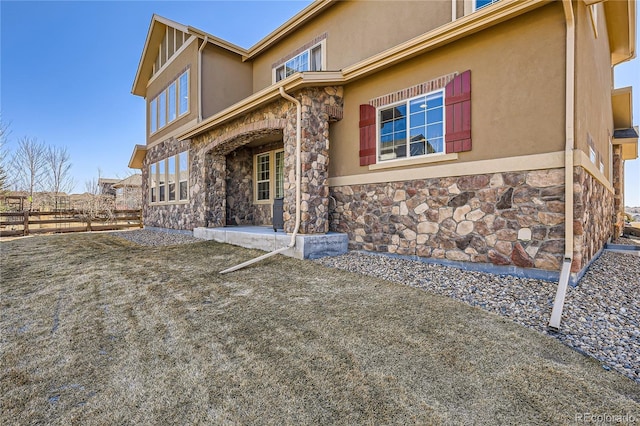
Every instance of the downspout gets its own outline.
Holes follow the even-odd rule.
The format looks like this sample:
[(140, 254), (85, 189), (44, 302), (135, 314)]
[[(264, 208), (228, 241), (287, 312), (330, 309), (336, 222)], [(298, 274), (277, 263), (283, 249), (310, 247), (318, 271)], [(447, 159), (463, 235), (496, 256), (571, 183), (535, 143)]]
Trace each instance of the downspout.
[(565, 245), (564, 261), (561, 268), (558, 286), (548, 327), (551, 331), (558, 332), (565, 300), (566, 291), (570, 277), (574, 246), (573, 212), (574, 208), (573, 173), (574, 163), (573, 159), (574, 141), (575, 71), (575, 20), (571, 0), (563, 0), (563, 6), (566, 23), (566, 58), (565, 62), (566, 70), (566, 88), (565, 99), (566, 103), (565, 118)]
[(202, 98), (202, 91), (203, 93), (202, 86), (202, 52), (206, 46), (208, 42), (208, 36), (205, 36), (204, 40), (202, 44), (198, 50), (198, 122), (201, 122), (203, 118), (202, 113), (202, 103), (203, 105)]
[(299, 230), (301, 218), (300, 210), (301, 198), (301, 104), (298, 100), (286, 93), (281, 86), (279, 90), (282, 97), (296, 104), (296, 191), (296, 210), (295, 226), (291, 238), (290, 243), (286, 246), (235, 266), (221, 271), (220, 274), (224, 274), (235, 271), (288, 250), (294, 247), (296, 243), (296, 237)]

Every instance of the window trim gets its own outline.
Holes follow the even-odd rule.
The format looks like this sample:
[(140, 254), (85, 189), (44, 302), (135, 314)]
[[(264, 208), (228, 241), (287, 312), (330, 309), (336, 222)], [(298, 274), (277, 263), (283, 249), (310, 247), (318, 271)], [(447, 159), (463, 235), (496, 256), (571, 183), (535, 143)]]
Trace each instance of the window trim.
[[(149, 164), (149, 175), (147, 179), (148, 185), (148, 191), (147, 199), (150, 206), (185, 204), (189, 202), (189, 172), (190, 174), (189, 150), (176, 153), (176, 154)], [(186, 172), (187, 176), (186, 181), (187, 182), (186, 199), (180, 199), (180, 174), (182, 171), (180, 167), (180, 155), (185, 153), (187, 167)], [(175, 168), (174, 178), (175, 190), (175, 200), (169, 200), (169, 164), (171, 159), (173, 159)], [(160, 202), (160, 197), (161, 189), (164, 189), (164, 200)], [(155, 196), (156, 200), (152, 202), (152, 195), (155, 188)], [(164, 176), (161, 180), (161, 168), (164, 172)], [(156, 185), (151, 184), (155, 178)], [(151, 172), (155, 166), (155, 173)], [(163, 184), (159, 184), (162, 180)]]
[[(425, 162), (423, 159), (432, 158), (439, 156), (446, 155), (446, 110), (445, 106), (446, 93), (444, 87), (417, 96), (406, 98), (401, 101), (379, 106), (376, 109), (376, 165), (395, 163), (416, 163), (416, 161), (420, 163)], [(413, 100), (429, 96), (440, 92), (442, 96), (442, 152), (430, 153), (413, 156), (410, 155), (410, 131), (411, 127), (410, 118), (411, 114), (410, 109), (410, 104)], [(399, 158), (392, 158), (384, 160), (380, 160), (381, 136), (381, 128), (380, 123), (381, 111), (397, 106), (398, 105), (406, 105), (407, 109), (406, 120), (406, 136), (405, 140), (407, 148), (407, 156)], [(429, 125), (425, 122), (425, 127)]]
[[(285, 158), (284, 153), (284, 147), (276, 149), (260, 152), (253, 155), (253, 203), (257, 205), (266, 205), (273, 204), (276, 193), (276, 155), (281, 152), (283, 153), (283, 197), (284, 195), (284, 182), (285, 178), (284, 173), (284, 162)], [(258, 196), (258, 161), (258, 157), (269, 155), (269, 199), (258, 200)]]
[[(323, 39), (308, 48), (288, 58), (283, 62), (276, 66), (272, 67), (272, 84), (274, 84), (284, 80), (290, 76), (285, 76), (281, 79), (277, 81), (277, 71), (281, 68), (286, 67), (286, 63), (308, 52), (308, 63), (309, 69), (306, 71), (297, 71), (289, 75), (293, 75), (297, 72), (311, 72), (326, 71), (326, 39)], [(319, 70), (311, 70), (312, 58), (312, 51), (319, 47), (320, 49), (320, 55), (321, 61)]]

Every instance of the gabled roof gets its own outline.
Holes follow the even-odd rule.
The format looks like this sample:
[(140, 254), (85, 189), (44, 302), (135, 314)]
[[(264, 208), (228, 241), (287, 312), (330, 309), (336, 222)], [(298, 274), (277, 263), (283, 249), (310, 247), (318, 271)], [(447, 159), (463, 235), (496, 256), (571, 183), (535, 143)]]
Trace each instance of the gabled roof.
[(152, 69), (157, 53), (156, 47), (162, 42), (167, 27), (174, 28), (182, 32), (198, 38), (207, 40), (207, 42), (244, 57), (247, 53), (247, 50), (193, 27), (184, 25), (155, 14), (154, 14), (151, 19), (146, 39), (133, 84), (131, 93), (140, 96), (145, 96), (146, 87), (151, 75)]

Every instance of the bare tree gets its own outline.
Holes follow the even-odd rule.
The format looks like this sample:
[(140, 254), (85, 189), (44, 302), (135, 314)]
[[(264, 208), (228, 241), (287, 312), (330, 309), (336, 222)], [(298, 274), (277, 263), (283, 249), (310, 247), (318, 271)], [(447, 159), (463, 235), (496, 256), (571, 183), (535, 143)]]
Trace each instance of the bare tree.
[(8, 151), (7, 150), (8, 135), (9, 133), (8, 124), (4, 123), (0, 116), (0, 193), (4, 192), (9, 186), (7, 170), (6, 159)]
[(58, 198), (60, 193), (71, 191), (75, 184), (74, 180), (70, 173), (72, 164), (70, 160), (70, 156), (66, 147), (61, 147), (49, 146), (46, 151), (45, 155), (46, 169), (46, 189), (51, 192), (54, 199), (55, 209), (58, 209)]
[(19, 140), (17, 149), (13, 156), (12, 163), (13, 172), (16, 180), (15, 184), (19, 190), (25, 190), (28, 194), (28, 200), (29, 210), (32, 209), (34, 193), (42, 187), (44, 175), (46, 171), (46, 149), (44, 143), (40, 142), (35, 138), (25, 136)]
[(103, 194), (102, 189), (99, 183), (102, 170), (98, 169), (98, 177), (85, 181), (85, 196), (80, 206), (81, 216), (84, 220), (90, 223), (99, 218), (106, 220), (112, 220), (114, 217), (114, 197)]

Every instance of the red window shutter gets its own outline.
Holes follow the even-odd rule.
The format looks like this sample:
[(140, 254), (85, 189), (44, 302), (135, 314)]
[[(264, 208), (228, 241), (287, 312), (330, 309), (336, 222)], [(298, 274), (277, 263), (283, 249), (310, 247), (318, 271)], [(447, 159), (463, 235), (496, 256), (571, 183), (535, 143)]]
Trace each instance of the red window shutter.
[(446, 153), (470, 151), (472, 147), (471, 138), (471, 71), (467, 70), (457, 76), (447, 84), (445, 89), (446, 123), (446, 133), (445, 137), (446, 147)]
[(360, 165), (362, 166), (376, 163), (376, 108), (367, 104), (362, 104), (360, 107), (360, 119), (359, 123), (360, 133), (360, 149), (359, 153), (360, 159)]

